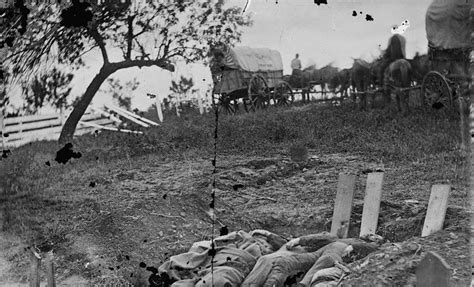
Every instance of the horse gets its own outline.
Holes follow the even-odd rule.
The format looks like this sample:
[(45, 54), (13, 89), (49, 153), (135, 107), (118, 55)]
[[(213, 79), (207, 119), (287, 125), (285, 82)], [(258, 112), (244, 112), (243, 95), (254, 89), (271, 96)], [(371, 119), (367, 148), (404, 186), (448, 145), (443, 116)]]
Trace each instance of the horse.
[(316, 65), (311, 65), (300, 71), (296, 70), (295, 69), (290, 77), (289, 75), (289, 82), (292, 87), (299, 88), (302, 90), (302, 101), (304, 102), (309, 101), (309, 93), (311, 89), (314, 84), (312, 83), (313, 81), (314, 75), (317, 70), (315, 66)]
[(384, 78), (384, 74), (389, 65), (393, 62), (399, 59), (405, 59), (405, 43), (406, 41), (404, 37), (398, 34), (395, 34), (389, 38), (387, 49), (385, 49), (380, 57), (375, 60), (372, 64), (372, 68), (371, 68), (375, 83), (378, 87), (383, 85)]
[(321, 86), (323, 97), (326, 93), (326, 86), (330, 81), (338, 72), (338, 68), (334, 67), (330, 64), (318, 70), (315, 65), (312, 65), (307, 67), (297, 74), (290, 75), (289, 82), (292, 87), (293, 87), (302, 89), (302, 93), (303, 101), (309, 100), (309, 93), (312, 88), (317, 85)]
[[(385, 89), (389, 92), (385, 95), (388, 96), (386, 102), (391, 103), (391, 93), (394, 89), (394, 87), (401, 88), (407, 88), (411, 86), (412, 76), (412, 69), (410, 64), (408, 60), (404, 59), (398, 59), (390, 64), (384, 73), (384, 83)], [(406, 114), (408, 111), (408, 91), (401, 91), (397, 89), (395, 92), (398, 110)]]
[(326, 95), (326, 84), (329, 84), (331, 80), (338, 72), (338, 68), (334, 67), (330, 64), (323, 67), (324, 68), (314, 70), (311, 76), (311, 82), (312, 86), (314, 86), (319, 85), (321, 88), (321, 92), (324, 99)]
[(304, 78), (303, 73), (303, 71), (295, 70), (294, 69), (291, 75), (283, 75), (282, 80), (288, 83), (292, 88), (301, 89), (302, 91), (302, 97), (303, 103), (305, 100), (305, 95), (308, 94), (309, 96), (309, 91), (307, 91), (308, 89), (306, 88), (308, 80), (302, 79)]
[[(384, 101), (384, 106), (390, 103), (390, 92), (384, 84), (385, 77), (385, 73), (390, 65), (392, 63), (400, 59), (405, 59), (405, 38), (398, 34), (396, 34), (389, 38), (387, 49), (383, 51), (382, 55), (369, 64), (370, 74), (369, 86), (373, 84), (374, 88), (381, 87), (382, 89)], [(372, 94), (371, 108), (375, 107), (374, 106), (375, 100), (375, 94)], [(363, 95), (364, 100), (363, 104), (365, 104), (366, 99), (366, 95)]]
[[(347, 91), (351, 85), (351, 69), (344, 69), (342, 70), (337, 72), (330, 80), (328, 86), (329, 90), (333, 93), (336, 94), (340, 93), (341, 97), (347, 96)], [(337, 92), (336, 90), (339, 86), (339, 90)]]
[[(368, 62), (361, 59), (354, 59), (350, 74), (353, 88), (353, 92), (357, 91), (361, 95), (360, 98), (361, 102), (360, 109), (366, 109), (367, 103), (367, 91), (373, 81), (371, 66)], [(355, 93), (354, 92), (352, 98), (355, 103), (356, 99)]]
[(412, 78), (415, 84), (417, 85), (421, 84), (423, 80), (425, 75), (430, 71), (430, 60), (428, 54), (420, 55), (417, 52), (413, 59), (408, 60), (411, 66), (412, 70)]

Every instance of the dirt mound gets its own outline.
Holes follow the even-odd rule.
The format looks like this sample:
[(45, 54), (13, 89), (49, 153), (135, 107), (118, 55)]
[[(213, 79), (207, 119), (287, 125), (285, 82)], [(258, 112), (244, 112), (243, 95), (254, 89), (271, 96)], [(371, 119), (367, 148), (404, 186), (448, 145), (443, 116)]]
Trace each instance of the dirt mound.
[(361, 286), (370, 281), (372, 285), (393, 286), (416, 286), (416, 267), (428, 251), (434, 251), (441, 255), (451, 267), (452, 275), (452, 281), (453, 286), (469, 286), (470, 283), (471, 273), (468, 244), (470, 239), (469, 235), (465, 233), (453, 232), (443, 230), (424, 238), (414, 237), (402, 243), (389, 243), (382, 246), (379, 251), (369, 255), (367, 258), (351, 263), (349, 266), (352, 272), (342, 283), (352, 286)]

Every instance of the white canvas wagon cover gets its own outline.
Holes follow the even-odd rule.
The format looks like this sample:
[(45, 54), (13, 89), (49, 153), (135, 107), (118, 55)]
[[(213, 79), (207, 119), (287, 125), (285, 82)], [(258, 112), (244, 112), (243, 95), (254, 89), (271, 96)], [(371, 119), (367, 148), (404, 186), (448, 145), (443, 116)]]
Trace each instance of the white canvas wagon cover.
[(280, 71), (284, 70), (281, 56), (278, 51), (265, 48), (253, 48), (242, 46), (229, 49), (226, 55), (225, 60), (225, 66), (232, 69), (236, 69), (251, 72)]
[(470, 33), (471, 35), (471, 25), (469, 18), (471, 7), (471, 0), (433, 0), (433, 1), (427, 10), (425, 19), (427, 39), (430, 47), (441, 49), (469, 48), (471, 45)]

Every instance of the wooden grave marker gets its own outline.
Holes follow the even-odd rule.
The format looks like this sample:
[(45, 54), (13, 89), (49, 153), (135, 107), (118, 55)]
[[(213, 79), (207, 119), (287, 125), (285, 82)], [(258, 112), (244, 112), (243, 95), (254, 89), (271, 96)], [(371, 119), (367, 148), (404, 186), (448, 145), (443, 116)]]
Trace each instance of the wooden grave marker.
[(426, 215), (422, 232), (422, 237), (427, 236), (443, 228), (444, 221), (447, 208), (449, 194), (451, 187), (448, 185), (433, 185), (432, 188)]
[(365, 193), (361, 224), (360, 236), (371, 234), (375, 234), (377, 227), (378, 220), (380, 208), (380, 204), (382, 191), (383, 175), (385, 175), (381, 172), (377, 172), (375, 173), (369, 173), (367, 177), (366, 189)]
[(40, 272), (41, 256), (32, 249), (31, 249), (29, 253), (30, 253), (30, 267), (29, 286), (32, 287), (40, 287)]
[(357, 176), (341, 173), (339, 177), (335, 202), (334, 213), (333, 213), (331, 229), (331, 234), (339, 236), (341, 238), (347, 238), (349, 229), (349, 226), (353, 200), (356, 177)]
[[(470, 155), (471, 160), (470, 175), (470, 195), (471, 211), (474, 210), (474, 152), (471, 152), (471, 157)], [(474, 274), (474, 223), (474, 212), (471, 212), (470, 228), (471, 232), (471, 266), (473, 274)], [(474, 110), (472, 110), (471, 117), (474, 117)], [(474, 151), (474, 144), (472, 147), (472, 151)], [(474, 105), (470, 106), (474, 108)], [(474, 275), (473, 277), (473, 283), (474, 281)], [(474, 92), (473, 95), (474, 97)], [(474, 136), (473, 139), (474, 141)]]
[(54, 256), (52, 250), (45, 254), (46, 271), (47, 279), (47, 287), (56, 287), (55, 276)]
[(420, 262), (417, 268), (416, 273), (417, 287), (446, 287), (450, 286), (451, 272), (450, 267), (441, 256), (434, 252), (429, 251), (425, 256)]

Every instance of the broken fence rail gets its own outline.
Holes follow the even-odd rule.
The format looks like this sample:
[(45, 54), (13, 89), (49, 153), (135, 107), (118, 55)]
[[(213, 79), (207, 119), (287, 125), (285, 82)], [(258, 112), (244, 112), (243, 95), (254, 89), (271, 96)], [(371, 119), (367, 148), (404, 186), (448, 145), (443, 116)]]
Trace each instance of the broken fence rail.
[[(0, 125), (3, 148), (15, 148), (31, 142), (45, 140), (57, 140), (60, 134), (66, 118), (66, 114), (60, 114), (31, 115), (9, 118), (2, 118), (0, 115)], [(118, 117), (122, 117), (138, 124), (143, 127), (157, 126), (159, 124), (112, 105), (108, 105), (104, 107), (110, 111), (108, 112), (96, 107), (90, 107), (83, 116), (79, 122), (75, 132), (75, 136), (80, 135), (97, 130), (107, 130), (131, 133), (143, 133), (141, 132), (117, 128), (123, 121)]]

